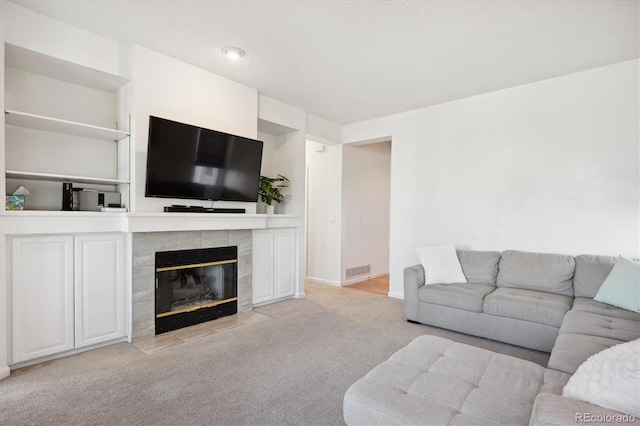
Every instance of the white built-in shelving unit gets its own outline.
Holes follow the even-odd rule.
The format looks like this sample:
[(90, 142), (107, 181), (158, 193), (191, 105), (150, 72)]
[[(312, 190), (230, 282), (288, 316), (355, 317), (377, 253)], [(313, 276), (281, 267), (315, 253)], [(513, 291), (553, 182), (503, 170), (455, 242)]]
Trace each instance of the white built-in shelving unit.
[(27, 197), (27, 209), (59, 211), (62, 205), (62, 181), (90, 189), (121, 192), (123, 205), (129, 206), (130, 162), (130, 118), (118, 123), (118, 118), (130, 116), (120, 111), (119, 92), (129, 81), (123, 77), (106, 73), (14, 45), (5, 44), (5, 141), (3, 149), (5, 154), (5, 188), (7, 196), (19, 185), (27, 186), (33, 195)]

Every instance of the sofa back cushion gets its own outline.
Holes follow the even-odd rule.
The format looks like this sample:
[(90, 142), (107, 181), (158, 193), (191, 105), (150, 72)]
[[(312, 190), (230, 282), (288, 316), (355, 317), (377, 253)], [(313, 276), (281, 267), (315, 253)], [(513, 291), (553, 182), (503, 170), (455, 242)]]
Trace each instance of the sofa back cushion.
[(573, 257), (567, 255), (535, 253), (507, 250), (502, 253), (497, 280), (497, 286), (534, 290), (570, 296), (574, 296), (573, 287), (573, 277), (575, 270), (575, 261)]
[(458, 258), (462, 267), (463, 272), (468, 282), (471, 283), (488, 284), (495, 285), (498, 272), (498, 266), (500, 259), (500, 253), (491, 251), (457, 251)]
[(611, 271), (616, 261), (616, 257), (589, 255), (580, 255), (575, 257), (576, 267), (574, 278), (574, 292), (576, 297), (583, 297), (594, 298), (600, 287)]

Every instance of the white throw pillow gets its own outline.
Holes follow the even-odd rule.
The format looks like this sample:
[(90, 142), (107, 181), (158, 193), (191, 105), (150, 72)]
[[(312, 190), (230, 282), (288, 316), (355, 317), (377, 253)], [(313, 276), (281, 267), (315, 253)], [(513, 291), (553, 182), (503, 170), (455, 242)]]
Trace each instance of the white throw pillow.
[(616, 345), (602, 351), (588, 358), (584, 363), (580, 365), (563, 390), (563, 396), (584, 401), (596, 405), (640, 418), (640, 338), (629, 342)]
[(463, 273), (454, 245), (444, 245), (440, 246), (434, 246), (415, 249), (425, 272), (425, 284), (438, 284), (461, 283), (466, 283), (467, 281)]

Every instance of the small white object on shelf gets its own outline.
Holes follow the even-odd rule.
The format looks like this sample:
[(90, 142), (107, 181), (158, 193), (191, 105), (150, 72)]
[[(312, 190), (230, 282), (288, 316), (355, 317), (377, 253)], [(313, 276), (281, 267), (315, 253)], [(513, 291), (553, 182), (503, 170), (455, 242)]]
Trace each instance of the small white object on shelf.
[(103, 212), (127, 212), (127, 208), (125, 207), (101, 207), (100, 211)]
[(31, 195), (31, 193), (25, 186), (21, 185), (14, 191), (12, 195), (22, 195), (26, 196), (27, 195)]

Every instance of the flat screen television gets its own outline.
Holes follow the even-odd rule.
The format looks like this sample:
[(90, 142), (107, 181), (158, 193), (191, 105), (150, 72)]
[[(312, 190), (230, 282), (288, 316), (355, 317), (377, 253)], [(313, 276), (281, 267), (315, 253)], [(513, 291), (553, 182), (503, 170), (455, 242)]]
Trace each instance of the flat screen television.
[(185, 124), (158, 117), (151, 116), (149, 124), (147, 167), (145, 196), (185, 199), (257, 202), (263, 146), (263, 142), (218, 131)]

